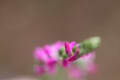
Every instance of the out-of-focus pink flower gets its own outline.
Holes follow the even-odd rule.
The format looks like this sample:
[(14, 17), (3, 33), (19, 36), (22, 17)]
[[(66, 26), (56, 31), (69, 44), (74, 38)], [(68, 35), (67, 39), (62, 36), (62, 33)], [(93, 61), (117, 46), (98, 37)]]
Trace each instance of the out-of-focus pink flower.
[(44, 50), (45, 49), (43, 49), (39, 47), (38, 46), (35, 50), (34, 54), (34, 58), (39, 61), (44, 62), (46, 62), (48, 59), (48, 57)]
[(70, 64), (68, 60), (67, 59), (63, 59), (62, 64), (63, 67), (68, 67)]
[(82, 68), (89, 73), (93, 73), (92, 74), (96, 73), (97, 70), (96, 65), (94, 61), (95, 61), (95, 56), (96, 58), (95, 53), (96, 52), (90, 52), (92, 53), (88, 53), (87, 55), (82, 56), (79, 60), (82, 64), (83, 67)]
[(89, 74), (96, 74), (97, 72), (97, 66), (94, 62), (94, 64), (91, 64), (87, 69)]
[(47, 70), (50, 74), (55, 74), (56, 70), (56, 66), (57, 62), (58, 61), (50, 59), (46, 64)]
[(37, 75), (38, 74), (43, 74), (41, 73), (45, 74), (43, 73), (48, 72), (51, 74), (55, 73), (56, 65), (58, 61), (59, 57), (58, 51), (63, 45), (63, 43), (59, 41), (59, 42), (54, 43), (56, 44), (50, 45), (46, 45), (42, 48), (38, 47), (36, 48), (34, 54), (34, 58), (37, 60), (35, 61), (39, 61), (37, 62), (41, 63), (34, 67), (36, 68), (34, 69)]
[(38, 76), (45, 73), (45, 69), (44, 66), (36, 65), (34, 67), (35, 74)]
[[(78, 45), (80, 45), (75, 43), (77, 42), (73, 42), (75, 41), (68, 43), (70, 42), (66, 42), (64, 43), (59, 41), (54, 44), (52, 45), (46, 45), (43, 47), (42, 48), (38, 47), (36, 48), (34, 53), (34, 57), (38, 63), (37, 64), (34, 68), (34, 70), (38, 76), (42, 74), (48, 73), (53, 74), (56, 72), (56, 66), (59, 61), (62, 61), (62, 66), (65, 67), (66, 67), (69, 77), (73, 78), (77, 80), (84, 80), (87, 73), (92, 73), (92, 74), (96, 72), (96, 66), (94, 62), (95, 56), (95, 52), (93, 52), (80, 56), (80, 51)], [(61, 56), (59, 54), (59, 52), (60, 48), (64, 48), (62, 59)], [(78, 66), (78, 63), (80, 63), (80, 66)]]
[(81, 57), (77, 60), (75, 61), (80, 63), (80, 65), (76, 64), (74, 64), (69, 67), (68, 67), (67, 71), (68, 73), (68, 77), (73, 78), (75, 80), (84, 80), (86, 76), (88, 73), (93, 74), (95, 74), (97, 69), (96, 70), (96, 66), (94, 62), (95, 56), (95, 52), (92, 52), (88, 54)]
[(72, 66), (67, 69), (68, 75), (69, 78), (73, 78), (75, 80), (84, 80), (85, 74), (85, 72), (80, 68), (76, 66)]

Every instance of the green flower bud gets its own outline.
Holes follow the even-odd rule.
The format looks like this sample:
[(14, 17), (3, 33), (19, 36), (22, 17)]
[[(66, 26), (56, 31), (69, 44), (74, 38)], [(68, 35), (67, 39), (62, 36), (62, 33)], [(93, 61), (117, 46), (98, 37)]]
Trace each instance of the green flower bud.
[(100, 37), (91, 37), (93, 38), (88, 38), (90, 39), (83, 41), (81, 44), (80, 42), (79, 50), (80, 48), (80, 53), (87, 53), (92, 51), (99, 47), (100, 45), (101, 40)]
[(94, 38), (90, 38), (89, 41), (90, 43), (92, 48), (95, 49), (99, 47), (101, 42), (101, 38), (99, 37), (92, 37)]

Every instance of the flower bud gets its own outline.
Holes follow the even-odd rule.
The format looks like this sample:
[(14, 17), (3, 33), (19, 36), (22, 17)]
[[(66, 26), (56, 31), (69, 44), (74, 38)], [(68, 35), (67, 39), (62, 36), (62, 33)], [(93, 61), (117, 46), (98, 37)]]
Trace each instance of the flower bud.
[(81, 43), (80, 44), (82, 45), (79, 46), (81, 51), (79, 52), (83, 53), (87, 53), (92, 51), (99, 47), (100, 45), (101, 40), (100, 37), (93, 37), (89, 39), (84, 41)]

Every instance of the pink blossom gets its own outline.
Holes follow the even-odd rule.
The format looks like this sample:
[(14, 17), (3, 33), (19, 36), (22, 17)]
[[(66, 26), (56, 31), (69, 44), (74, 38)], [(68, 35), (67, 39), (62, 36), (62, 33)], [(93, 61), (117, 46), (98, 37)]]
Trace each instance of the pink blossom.
[[(56, 67), (60, 60), (62, 62), (62, 66), (66, 68), (68, 73), (69, 77), (71, 77), (77, 80), (80, 79), (80, 80), (84, 80), (84, 76), (85, 77), (87, 73), (92, 73), (92, 74), (96, 72), (96, 64), (94, 62), (95, 56), (95, 52), (93, 52), (80, 56), (80, 52), (78, 44), (74, 41), (69, 43), (70, 42), (66, 42), (64, 43), (59, 41), (57, 42), (52, 45), (46, 45), (43, 47), (38, 47), (36, 48), (34, 53), (34, 57), (37, 62), (39, 62), (34, 68), (35, 73), (39, 76), (39, 75), (47, 73), (54, 74), (55, 74), (57, 67)], [(64, 57), (60, 58), (59, 52), (60, 48), (63, 48), (64, 46), (64, 51), (62, 52), (66, 54), (62, 54), (66, 56)], [(81, 64), (80, 66), (76, 63), (80, 63)], [(74, 48), (75, 46), (75, 50), (73, 50)]]
[(95, 74), (97, 70), (96, 65), (94, 61), (95, 61), (95, 56), (96, 58), (95, 53), (96, 52), (92, 52), (88, 54), (81, 57), (78, 61), (80, 61), (82, 63), (83, 69), (87, 71), (88, 72), (93, 74), (94, 72)]
[(71, 67), (67, 69), (68, 75), (69, 78), (73, 78), (75, 80), (84, 80), (85, 75), (86, 75), (84, 71), (80, 68), (76, 66), (71, 66)]
[(72, 50), (75, 45), (77, 47), (77, 45), (75, 41), (74, 41), (70, 43), (69, 42), (65, 42), (64, 47), (65, 45), (65, 50), (68, 57), (67, 58), (63, 60), (63, 66), (65, 67), (69, 67), (67, 66), (71, 64), (69, 63), (72, 62), (78, 59), (78, 56), (80, 53), (78, 48), (76, 48), (75, 52), (73, 54), (73, 50)]
[(76, 64), (72, 64), (69, 68), (68, 66), (67, 72), (68, 70), (68, 76), (76, 80), (84, 80), (87, 74), (87, 73), (94, 74), (95, 74), (97, 69), (96, 70), (96, 66), (94, 62), (95, 56), (95, 52), (92, 52), (88, 54), (81, 57), (74, 62), (79, 63), (80, 63), (80, 65)]
[(34, 57), (37, 61), (38, 60), (45, 62), (48, 60), (48, 57), (42, 48), (38, 47), (35, 49), (34, 56)]
[(35, 74), (38, 76), (45, 73), (45, 69), (44, 66), (36, 65), (34, 67)]
[(73, 56), (69, 57), (68, 60), (68, 61), (72, 62), (78, 59), (80, 53), (78, 48), (76, 48), (76, 50)]
[(67, 59), (63, 59), (62, 64), (63, 67), (67, 67), (71, 64), (70, 63)]
[(62, 44), (64, 43), (60, 42), (56, 42), (55, 44), (51, 45), (46, 45), (42, 48), (38, 47), (36, 48), (34, 54), (34, 58), (41, 64), (37, 64), (40, 66), (38, 67), (39, 66), (35, 66), (35, 72), (38, 74), (43, 74), (41, 73), (45, 74), (43, 73), (48, 72), (51, 74), (55, 73), (56, 67), (56, 65), (59, 59), (58, 51), (60, 47), (61, 48), (63, 45)]

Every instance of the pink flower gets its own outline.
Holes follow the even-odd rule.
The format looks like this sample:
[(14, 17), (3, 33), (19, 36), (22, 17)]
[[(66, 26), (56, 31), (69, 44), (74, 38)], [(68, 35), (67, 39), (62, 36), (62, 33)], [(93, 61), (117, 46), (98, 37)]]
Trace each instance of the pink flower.
[(40, 63), (36, 66), (35, 67), (35, 72), (38, 74), (43, 74), (41, 73), (45, 74), (43, 73), (48, 72), (51, 74), (54, 74), (56, 69), (56, 65), (59, 59), (59, 56), (58, 51), (63, 45), (63, 43), (61, 42), (56, 42), (55, 44), (51, 45), (46, 45), (42, 48), (38, 47), (36, 48), (34, 54), (34, 58)]
[(92, 74), (96, 73), (97, 70), (96, 65), (94, 61), (95, 61), (95, 56), (96, 58), (95, 53), (96, 52), (90, 52), (92, 53), (88, 53), (88, 54), (81, 57), (78, 61), (79, 62), (81, 62), (83, 67), (82, 68), (89, 73), (93, 73)]
[[(57, 68), (56, 66), (59, 62), (60, 61), (62, 62), (62, 66), (66, 68), (68, 73), (69, 77), (73, 78), (77, 80), (84, 80), (85, 77), (87, 73), (92, 73), (92, 74), (96, 72), (96, 64), (94, 62), (95, 56), (95, 52), (88, 53), (81, 56), (80, 53), (79, 46), (80, 45), (75, 42), (75, 41), (68, 43), (70, 42), (66, 42), (64, 43), (59, 41), (54, 44), (52, 45), (46, 45), (43, 47), (38, 47), (35, 49), (34, 56), (35, 60), (38, 62), (37, 65), (34, 66), (34, 70), (36, 74), (36, 75), (41, 76), (39, 75), (47, 73), (51, 74), (55, 74)], [(62, 49), (62, 54), (60, 54), (60, 49)], [(80, 65), (77, 64), (79, 63)]]
[(77, 46), (76, 42), (72, 41), (74, 42), (68, 43), (70, 42), (65, 42), (64, 47), (65, 45), (65, 50), (68, 57), (67, 58), (63, 60), (63, 65), (64, 67), (68, 67), (69, 64), (70, 66), (70, 62), (72, 62), (78, 59), (78, 55), (80, 54), (79, 49), (77, 47), (76, 49), (74, 53), (73, 52), (73, 48), (74, 46), (78, 47)]
[(34, 54), (34, 58), (39, 61), (44, 62), (46, 62), (48, 60), (48, 56), (45, 52), (44, 49), (43, 49), (39, 47), (38, 46), (35, 50)]
[(75, 80), (84, 80), (87, 74), (87, 73), (94, 74), (96, 73), (96, 66), (94, 62), (95, 56), (95, 52), (92, 52), (88, 54), (81, 57), (75, 61), (75, 63), (79, 63), (79, 65), (77, 64), (73, 64), (69, 67), (68, 68), (67, 70), (68, 74), (69, 77), (74, 79)]
[(84, 71), (78, 67), (76, 66), (71, 66), (71, 67), (67, 69), (68, 75), (69, 78), (73, 78), (75, 80), (84, 80), (85, 75), (86, 75)]
[(70, 63), (67, 59), (63, 59), (62, 64), (63, 67), (67, 67), (71, 64)]
[(80, 53), (78, 48), (76, 48), (76, 50), (73, 56), (69, 57), (68, 60), (68, 61), (72, 62), (78, 59), (79, 57), (79, 55)]
[(38, 76), (45, 73), (45, 69), (44, 66), (36, 65), (34, 67), (35, 74)]

